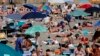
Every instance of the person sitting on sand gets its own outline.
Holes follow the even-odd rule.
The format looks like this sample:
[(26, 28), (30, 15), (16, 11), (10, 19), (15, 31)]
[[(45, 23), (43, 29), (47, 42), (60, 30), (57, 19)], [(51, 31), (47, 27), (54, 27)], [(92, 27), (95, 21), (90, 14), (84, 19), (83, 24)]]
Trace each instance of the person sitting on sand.
[(55, 37), (51, 39), (50, 35), (47, 40), (41, 41), (45, 44), (48, 45), (53, 44), (51, 45), (58, 44), (60, 43), (58, 41)]
[(60, 55), (61, 53), (61, 48), (59, 48), (54, 51), (54, 52), (56, 55)]
[(90, 22), (83, 22), (83, 25), (81, 26), (86, 27), (92, 27), (92, 24), (94, 23)]
[(65, 44), (69, 44), (70, 41), (68, 37), (65, 35), (62, 40), (62, 43)]
[(55, 26), (50, 26), (52, 27), (49, 27), (48, 31), (49, 29), (49, 33), (54, 33), (59, 31), (59, 28)]
[(62, 22), (58, 23), (57, 27), (59, 27), (61, 32), (63, 32), (65, 28), (66, 24), (65, 22), (61, 21)]

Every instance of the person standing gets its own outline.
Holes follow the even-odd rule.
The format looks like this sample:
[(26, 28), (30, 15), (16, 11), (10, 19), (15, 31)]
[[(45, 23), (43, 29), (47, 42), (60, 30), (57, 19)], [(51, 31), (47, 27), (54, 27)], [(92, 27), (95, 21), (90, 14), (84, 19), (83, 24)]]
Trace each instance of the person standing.
[(25, 5), (27, 2), (27, 0), (24, 0)]
[(9, 0), (9, 3), (12, 4), (14, 3), (14, 0)]
[(23, 41), (23, 37), (19, 34), (17, 34), (17, 38), (15, 42), (15, 50), (18, 52), (23, 53), (22, 46)]
[(64, 20), (67, 21), (69, 28), (70, 30), (71, 28), (70, 23), (71, 19), (71, 15), (67, 14), (69, 13), (67, 11), (64, 17)]
[(85, 56), (85, 51), (82, 47), (82, 44), (79, 44), (75, 50), (74, 52), (75, 56)]
[(38, 39), (40, 36), (40, 32), (36, 32), (35, 34), (36, 44), (36, 50), (37, 56), (39, 56), (38, 49)]

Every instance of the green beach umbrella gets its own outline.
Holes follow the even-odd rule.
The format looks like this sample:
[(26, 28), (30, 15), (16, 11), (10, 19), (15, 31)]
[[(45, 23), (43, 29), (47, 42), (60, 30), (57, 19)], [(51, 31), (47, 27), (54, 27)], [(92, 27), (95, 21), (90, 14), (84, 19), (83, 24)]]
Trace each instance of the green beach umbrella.
[(46, 32), (48, 28), (42, 25), (33, 25), (35, 26), (31, 27), (25, 31), (25, 34), (34, 35), (36, 31), (37, 32)]
[(0, 43), (0, 56), (21, 56), (23, 55), (19, 53), (12, 48), (4, 44)]
[(72, 16), (86, 16), (90, 15), (82, 10), (76, 10), (72, 12), (69, 14)]
[(18, 26), (21, 26), (25, 24), (25, 21), (19, 21), (18, 24)]

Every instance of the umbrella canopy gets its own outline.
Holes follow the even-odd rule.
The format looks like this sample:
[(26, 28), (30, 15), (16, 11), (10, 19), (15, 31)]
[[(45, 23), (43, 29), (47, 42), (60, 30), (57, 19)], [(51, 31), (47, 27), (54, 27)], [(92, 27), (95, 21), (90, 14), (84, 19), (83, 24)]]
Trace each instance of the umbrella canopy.
[(33, 19), (38, 18), (42, 18), (46, 17), (46, 14), (44, 14), (40, 12), (30, 12), (26, 14), (20, 19), (26, 19), (35, 18)]
[(84, 11), (89, 13), (93, 12), (99, 12), (100, 10), (100, 8), (96, 7), (92, 7), (87, 9)]
[(90, 15), (82, 10), (76, 10), (72, 12), (69, 14), (72, 16), (86, 16)]
[(100, 27), (100, 20), (96, 22), (94, 26), (99, 27)]
[(63, 0), (66, 2), (71, 2), (71, 3), (75, 1), (73, 0)]
[(48, 28), (42, 25), (34, 25), (34, 26), (30, 28), (25, 31), (25, 34), (34, 35), (36, 31), (37, 32), (46, 32)]
[(74, 0), (48, 0), (48, 2), (53, 3), (61, 3), (70, 2), (72, 4), (73, 1), (74, 3)]
[(21, 19), (22, 15), (18, 14), (10, 14), (6, 16), (7, 18), (14, 19)]
[(83, 31), (82, 29), (82, 33), (84, 36), (88, 36), (89, 32), (89, 30), (85, 29)]
[(24, 4), (23, 6), (29, 9), (32, 9), (35, 13), (37, 11), (37, 7), (31, 4)]
[(84, 5), (80, 5), (79, 8), (82, 8), (87, 9), (93, 6), (90, 4), (82, 4)]
[(25, 24), (25, 21), (19, 21), (18, 24), (18, 26), (21, 26)]
[(66, 1), (62, 0), (48, 0), (48, 2), (53, 3), (64, 3)]
[(67, 1), (68, 4), (73, 4), (75, 3), (71, 1)]
[(89, 3), (89, 0), (79, 0), (80, 3)]
[(0, 42), (0, 56), (5, 56), (3, 55), (7, 56), (5, 55), (12, 56), (21, 56), (23, 55), (19, 53), (15, 51), (15, 50), (8, 46), (4, 44), (1, 44)]

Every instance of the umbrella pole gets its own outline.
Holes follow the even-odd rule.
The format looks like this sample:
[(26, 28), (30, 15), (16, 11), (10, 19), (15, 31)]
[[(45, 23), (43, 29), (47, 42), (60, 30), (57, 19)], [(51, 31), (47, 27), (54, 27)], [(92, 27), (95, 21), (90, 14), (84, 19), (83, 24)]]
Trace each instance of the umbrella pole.
[(8, 28), (7, 30), (8, 24), (6, 22), (6, 26), (7, 25), (5, 30), (7, 31), (5, 31), (6, 35), (6, 40), (8, 37), (8, 31), (7, 33)]
[(71, 29), (70, 22), (68, 22), (69, 29)]
[[(38, 50), (38, 46), (36, 46), (36, 52), (37, 56), (39, 56)], [(37, 40), (36, 38), (36, 42), (37, 44)]]

